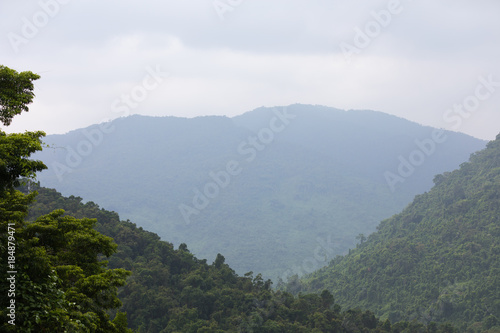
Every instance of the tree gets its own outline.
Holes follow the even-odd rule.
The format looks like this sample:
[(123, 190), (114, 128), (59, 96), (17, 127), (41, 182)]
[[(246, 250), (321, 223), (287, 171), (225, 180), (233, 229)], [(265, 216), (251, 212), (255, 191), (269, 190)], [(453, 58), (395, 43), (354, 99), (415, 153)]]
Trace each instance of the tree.
[(41, 138), (46, 134), (43, 132), (30, 132), (10, 134), (0, 131), (0, 196), (6, 193), (12, 191), (15, 187), (20, 185), (20, 177), (33, 178), (37, 172), (47, 168), (41, 161), (30, 160), (29, 156), (33, 153), (42, 149), (42, 145)]
[(28, 112), (28, 105), (32, 102), (34, 95), (33, 90), (34, 88), (33, 81), (39, 79), (40, 76), (29, 71), (19, 73), (16, 71), (0, 64), (0, 121), (7, 126), (11, 123), (13, 117), (25, 111)]
[[(98, 233), (94, 228), (95, 219), (77, 219), (64, 215), (64, 210), (56, 210), (49, 214), (39, 217), (34, 223), (25, 222), (29, 204), (33, 202), (37, 193), (24, 194), (15, 189), (23, 178), (35, 178), (36, 172), (47, 168), (42, 162), (30, 159), (31, 154), (42, 149), (41, 138), (46, 134), (40, 131), (17, 134), (7, 134), (0, 130), (0, 255), (2, 262), (0, 266), (0, 317), (4, 319), (0, 325), (0, 331), (49, 332), (124, 332), (126, 320), (121, 313), (112, 323), (106, 310), (120, 307), (121, 303), (117, 296), (117, 288), (124, 285), (129, 272), (122, 269), (106, 269), (107, 262), (100, 259), (103, 255), (108, 257), (116, 251), (116, 245), (111, 238)], [(8, 127), (14, 116), (28, 110), (28, 105), (33, 99), (33, 82), (40, 77), (30, 72), (18, 72), (0, 65), (0, 121)]]
[[(41, 161), (30, 160), (29, 157), (33, 153), (42, 149), (42, 145), (41, 138), (46, 134), (41, 131), (10, 134), (0, 131), (0, 192), (3, 193), (7, 190), (19, 185), (19, 178), (24, 177), (33, 178), (37, 172), (47, 168)], [(39, 76), (30, 72), (18, 72), (4, 66), (0, 65), (0, 121), (6, 126), (10, 125), (13, 117), (23, 111), (28, 111), (28, 105), (32, 102), (34, 95), (33, 91), (34, 87), (32, 81), (37, 80)]]
[(356, 239), (359, 240), (360, 240), (360, 244), (363, 244), (366, 240), (366, 238), (363, 233), (360, 233), (360, 235), (359, 233), (357, 237), (356, 235)]

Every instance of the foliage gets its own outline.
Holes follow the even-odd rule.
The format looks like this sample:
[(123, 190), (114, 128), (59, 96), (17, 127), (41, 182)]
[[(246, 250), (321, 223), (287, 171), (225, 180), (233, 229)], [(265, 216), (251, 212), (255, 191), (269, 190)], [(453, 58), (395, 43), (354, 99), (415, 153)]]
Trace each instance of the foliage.
[(293, 284), (294, 290), (319, 292), (325, 288), (331, 291), (335, 298), (342, 306), (351, 307), (357, 306), (371, 310), (378, 316), (395, 321), (403, 319), (414, 319), (425, 323), (450, 321), (464, 330), (468, 327), (471, 331), (491, 329), (496, 326), (500, 310), (500, 135), (488, 144), (486, 149), (471, 155), (470, 162), (462, 164), (459, 170), (434, 177), (436, 184), (430, 192), (415, 197), (414, 201), (401, 213), (381, 222), (377, 232), (371, 235), (347, 256), (334, 258), (329, 266), (305, 278), (302, 285)]
[[(109, 237), (104, 236), (93, 229), (96, 220), (86, 219), (78, 219), (68, 216), (62, 216), (64, 211), (56, 210), (29, 223), (23, 221), (27, 206), (34, 198), (35, 193), (26, 195), (14, 190), (1, 200), (2, 212), (2, 233), (0, 249), (2, 260), (6, 261), (7, 227), (8, 223), (15, 223), (16, 253), (15, 265), (17, 273), (16, 278), (16, 327), (24, 332), (61, 332), (68, 330), (95, 332), (118, 332), (114, 324), (110, 322), (106, 310), (122, 305), (117, 297), (117, 287), (124, 285), (128, 272), (122, 269), (105, 269), (106, 263), (98, 258), (102, 254), (109, 256), (115, 251), (116, 246)], [(1, 294), (3, 305), (6, 301), (7, 285), (2, 283)], [(8, 276), (7, 266), (2, 265), (0, 275), (4, 281)], [(5, 306), (0, 312), (1, 318), (6, 318)], [(3, 330), (13, 329), (10, 325), (4, 324)]]
[(33, 90), (34, 88), (33, 81), (39, 79), (40, 76), (29, 71), (19, 73), (14, 70), (0, 64), (0, 121), (5, 125), (9, 125), (15, 115), (28, 111), (28, 105), (32, 102), (34, 95)]
[(19, 177), (25, 177), (34, 178), (36, 172), (46, 169), (46, 166), (40, 161), (29, 159), (31, 154), (42, 149), (41, 139), (45, 134), (42, 132), (26, 132), (22, 134), (16, 133), (10, 135), (0, 130), (0, 192), (2, 193), (12, 189), (15, 186), (19, 186)]
[[(41, 161), (30, 160), (29, 156), (34, 153), (42, 150), (41, 138), (46, 134), (40, 131), (34, 132), (27, 132), (23, 134), (10, 134), (0, 131), (0, 193), (10, 190), (15, 186), (19, 186), (18, 177), (28, 177), (33, 178), (36, 172), (47, 168)], [(0, 121), (5, 125), (9, 125), (15, 115), (19, 114), (24, 111), (28, 111), (28, 106), (32, 101), (34, 95), (33, 91), (34, 87), (32, 81), (38, 79), (39, 76), (30, 72), (23, 72), (19, 73), (13, 69), (0, 65)]]
[[(129, 273), (123, 269), (106, 270), (106, 262), (101, 260), (101, 255), (109, 256), (117, 249), (112, 239), (102, 235), (92, 228), (97, 221), (85, 218), (79, 219), (63, 215), (64, 211), (58, 209), (41, 216), (29, 223), (25, 221), (29, 204), (33, 203), (36, 192), (24, 194), (13, 188), (21, 183), (19, 177), (26, 177), (29, 183), (36, 173), (46, 167), (41, 161), (30, 160), (30, 155), (42, 149), (41, 140), (44, 132), (27, 132), (23, 134), (6, 134), (0, 130), (0, 259), (2, 263), (0, 267), (0, 319), (0, 331), (5, 332), (126, 332), (126, 320), (119, 314), (116, 323), (109, 320), (108, 310), (122, 305), (116, 295), (118, 287), (123, 286)], [(31, 81), (38, 79), (38, 75), (28, 72), (19, 73), (4, 66), (0, 66), (0, 120), (7, 126), (15, 115), (28, 110), (27, 106), (33, 99), (33, 86)]]

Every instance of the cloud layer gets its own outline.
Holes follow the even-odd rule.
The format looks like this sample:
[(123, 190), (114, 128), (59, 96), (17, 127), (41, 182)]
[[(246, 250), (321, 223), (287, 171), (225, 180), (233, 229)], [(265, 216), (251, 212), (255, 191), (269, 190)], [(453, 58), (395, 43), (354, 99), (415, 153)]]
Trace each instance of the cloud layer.
[[(500, 22), (497, 18), (500, 8), (499, 1), (414, 1), (408, 0), (368, 1), (361, 4), (350, 1), (247, 0), (137, 1), (76, 1), (64, 0), (17, 1), (9, 0), (0, 5), (2, 64), (20, 71), (30, 70), (43, 76), (36, 84), (36, 100), (28, 113), (16, 118), (8, 131), (43, 129), (49, 133), (60, 133), (127, 114), (113, 106), (116, 101), (131, 96), (128, 113), (190, 117), (212, 114), (233, 116), (261, 106), (285, 105), (294, 103), (319, 104), (347, 109), (374, 109), (432, 126), (452, 129), (485, 139), (492, 139), (500, 130), (500, 84), (493, 84), (494, 91), (470, 112), (463, 113), (460, 125), (446, 119), (445, 114), (473, 94), (481, 78), (493, 77), (492, 82), (500, 82)], [(165, 79), (153, 89), (141, 89), (150, 69), (160, 68)]]

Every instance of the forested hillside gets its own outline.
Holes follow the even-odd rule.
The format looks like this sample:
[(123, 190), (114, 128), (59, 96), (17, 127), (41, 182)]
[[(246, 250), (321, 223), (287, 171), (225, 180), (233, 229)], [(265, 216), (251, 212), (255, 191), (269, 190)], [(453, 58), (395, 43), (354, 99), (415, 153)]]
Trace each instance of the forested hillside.
[(401, 213), (381, 222), (376, 233), (371, 235), (347, 255), (333, 260), (330, 265), (312, 274), (302, 281), (294, 280), (288, 286), (289, 291), (317, 292), (325, 288), (331, 291), (335, 298), (342, 306), (368, 308), (382, 318), (388, 318), (392, 321), (403, 319), (416, 319), (425, 323), (431, 321), (451, 321), (463, 329), (468, 328), (471, 332), (491, 330), (496, 332), (500, 331), (500, 136), (488, 144), (487, 148), (472, 155), (469, 162), (462, 164), (459, 170), (438, 175), (434, 178), (435, 186), (427, 193), (420, 195)]
[(114, 239), (118, 245), (116, 254), (108, 258), (110, 268), (123, 268), (132, 271), (126, 285), (117, 292), (124, 305), (119, 309), (127, 314), (129, 327), (140, 333), (171, 332), (356, 332), (400, 332), (407, 328), (414, 331), (445, 332), (454, 332), (453, 326), (430, 323), (426, 326), (418, 322), (404, 321), (393, 323), (387, 320), (379, 320), (371, 312), (358, 309), (343, 309), (335, 303), (332, 295), (328, 292), (295, 296), (287, 292), (275, 291), (271, 288), (271, 281), (263, 279), (261, 275), (250, 272), (240, 277), (226, 264), (223, 256), (218, 254), (211, 263), (194, 257), (183, 243), (175, 250), (172, 244), (159, 239), (158, 235), (144, 230), (129, 221), (120, 221), (117, 214), (100, 208), (93, 202), (82, 203), (80, 198), (72, 196), (67, 199), (54, 190), (31, 185), (31, 189), (38, 191), (36, 202), (30, 206), (29, 220), (58, 207), (76, 217), (97, 218), (96, 230)]
[[(200, 258), (213, 258), (220, 252), (225, 254), (228, 263), (240, 274), (251, 270), (261, 272), (266, 277), (285, 277), (293, 273), (307, 273), (325, 264), (337, 254), (342, 254), (355, 245), (357, 235), (371, 233), (380, 221), (403, 209), (416, 195), (430, 189), (433, 175), (452, 170), (467, 159), (469, 154), (484, 147), (485, 142), (459, 133), (445, 132), (437, 143), (433, 141), (433, 129), (379, 112), (369, 111), (346, 111), (321, 106), (293, 105), (283, 108), (260, 108), (233, 118), (215, 116), (194, 118), (156, 117), (133, 116), (60, 135), (49, 135), (44, 140), (50, 146), (37, 156), (50, 167), (38, 176), (42, 185), (56, 189), (65, 195), (76, 195), (114, 211), (176, 245), (184, 243)], [(426, 159), (411, 172), (399, 177), (398, 166), (415, 151)], [(313, 262), (307, 262), (321, 243), (332, 243), (327, 253)], [(387, 171), (401, 179), (393, 184), (393, 192), (385, 177)]]

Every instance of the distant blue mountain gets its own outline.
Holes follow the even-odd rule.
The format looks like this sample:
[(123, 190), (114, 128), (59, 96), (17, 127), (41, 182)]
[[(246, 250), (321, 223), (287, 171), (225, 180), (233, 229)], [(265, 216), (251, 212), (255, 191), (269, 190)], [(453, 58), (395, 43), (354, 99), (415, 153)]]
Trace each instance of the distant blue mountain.
[(379, 221), (400, 211), (418, 194), (430, 189), (435, 175), (455, 169), (469, 158), (470, 154), (485, 147), (486, 142), (460, 133), (442, 131), (379, 112), (363, 110), (346, 111), (327, 107), (295, 104), (286, 107), (260, 108), (236, 117), (211, 116), (194, 118), (132, 116), (59, 135), (47, 136), (45, 142), (51, 146), (36, 156), (50, 167), (39, 175), (41, 185), (54, 188), (66, 195), (80, 196), (86, 201), (93, 201), (176, 244), (185, 243), (199, 258), (214, 258), (219, 251), (239, 274), (254, 270), (272, 278), (307, 273), (328, 263), (335, 255), (344, 253), (356, 244), (356, 236), (373, 232)]

